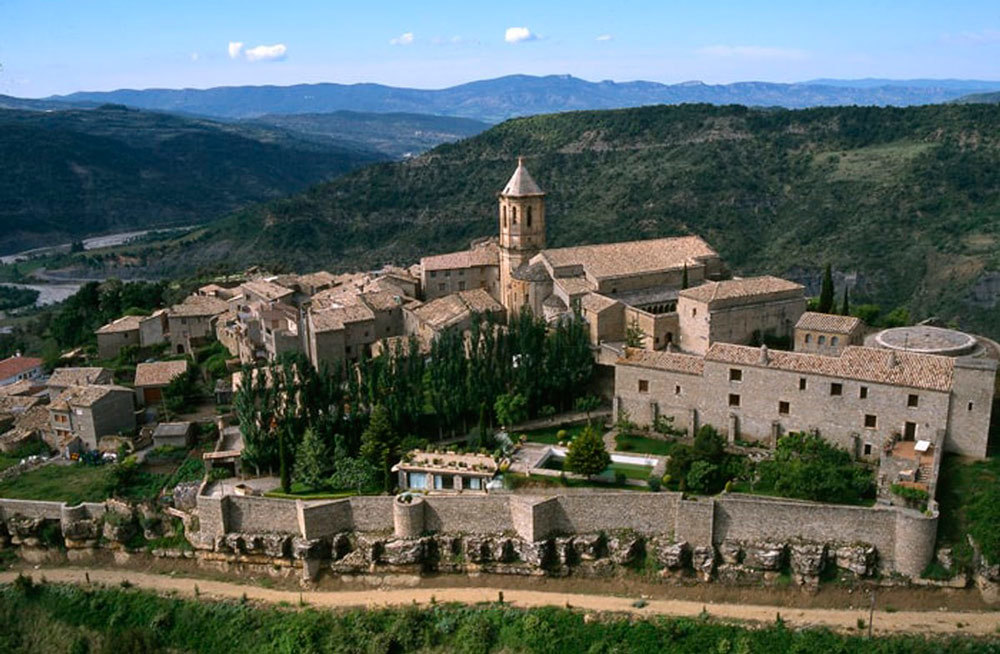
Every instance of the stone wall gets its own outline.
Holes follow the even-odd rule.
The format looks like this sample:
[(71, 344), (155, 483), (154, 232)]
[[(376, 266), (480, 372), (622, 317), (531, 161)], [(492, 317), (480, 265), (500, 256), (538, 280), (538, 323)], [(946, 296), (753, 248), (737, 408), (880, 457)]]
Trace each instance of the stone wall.
[(344, 499), (327, 502), (309, 503), (298, 501), (296, 506), (300, 533), (304, 538), (311, 539), (328, 537), (351, 528), (353, 523), (351, 505), (349, 500)]
[(237, 532), (300, 534), (300, 527), (295, 502), (286, 500), (232, 495), (226, 498), (226, 531)]
[(0, 499), (0, 519), (9, 519), (16, 515), (32, 518), (42, 518), (50, 520), (61, 520), (63, 503), (59, 502), (34, 501), (30, 500)]

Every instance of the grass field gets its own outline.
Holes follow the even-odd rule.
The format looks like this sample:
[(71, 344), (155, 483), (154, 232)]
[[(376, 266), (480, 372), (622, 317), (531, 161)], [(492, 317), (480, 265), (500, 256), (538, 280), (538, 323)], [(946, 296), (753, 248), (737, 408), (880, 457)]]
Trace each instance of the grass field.
[(358, 495), (357, 491), (349, 490), (323, 489), (316, 490), (304, 487), (301, 483), (292, 483), (291, 493), (284, 493), (279, 490), (272, 491), (265, 493), (265, 497), (284, 499), (318, 500), (335, 499), (339, 499)]
[(668, 440), (664, 440), (641, 436), (619, 434), (615, 436), (616, 449), (620, 452), (629, 452), (642, 453), (663, 456), (669, 455), (677, 445), (676, 441)]
[(585, 424), (565, 426), (558, 426), (525, 432), (515, 432), (515, 436), (519, 436), (523, 433), (527, 436), (527, 441), (550, 445), (557, 445), (559, 441), (557, 435), (559, 431), (565, 431), (567, 442), (583, 431)]
[(16, 499), (44, 500), (49, 501), (64, 501), (70, 504), (77, 504), (81, 502), (100, 502), (107, 498), (107, 468), (103, 466), (88, 466), (83, 464), (61, 465), (51, 464), (29, 471), (14, 478), (0, 482), (0, 497)]

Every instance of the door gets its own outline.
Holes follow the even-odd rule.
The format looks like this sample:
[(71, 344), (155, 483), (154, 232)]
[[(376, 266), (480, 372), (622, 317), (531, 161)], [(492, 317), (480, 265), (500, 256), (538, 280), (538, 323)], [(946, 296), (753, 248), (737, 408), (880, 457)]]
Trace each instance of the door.
[(917, 429), (916, 423), (910, 422), (906, 422), (904, 429), (904, 440), (908, 441), (912, 441), (916, 439)]

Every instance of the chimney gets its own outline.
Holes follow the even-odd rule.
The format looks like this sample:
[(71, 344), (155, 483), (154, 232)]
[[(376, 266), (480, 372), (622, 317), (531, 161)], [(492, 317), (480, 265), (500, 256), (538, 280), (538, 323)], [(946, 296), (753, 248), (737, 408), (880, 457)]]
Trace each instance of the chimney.
[(890, 355), (888, 360), (888, 364), (890, 368), (896, 368), (899, 364), (898, 358), (895, 350), (890, 351)]
[(14, 355), (16, 359), (22, 356), (22, 354), (20, 350), (17, 350)]
[(761, 345), (760, 350), (759, 359), (759, 363), (764, 365), (768, 365), (770, 360), (769, 355), (769, 351), (766, 345)]

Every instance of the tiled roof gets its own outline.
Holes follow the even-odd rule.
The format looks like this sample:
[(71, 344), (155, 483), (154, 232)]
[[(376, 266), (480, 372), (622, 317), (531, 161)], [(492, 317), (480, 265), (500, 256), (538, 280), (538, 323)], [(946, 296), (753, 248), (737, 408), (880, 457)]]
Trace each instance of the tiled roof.
[(521, 281), (540, 282), (551, 281), (551, 278), (543, 262), (537, 261), (534, 263), (525, 263), (512, 272), (512, 277)]
[(314, 288), (324, 286), (332, 286), (336, 281), (336, 276), (326, 271), (318, 271), (298, 276), (297, 283), (301, 286), (307, 286)]
[(484, 289), (472, 289), (457, 292), (457, 294), (470, 310), (478, 313), (499, 312), (503, 310), (503, 306)]
[(113, 321), (99, 328), (95, 333), (100, 334), (119, 333), (139, 330), (141, 321), (146, 317), (140, 316), (124, 316)]
[(39, 358), (20, 356), (15, 356), (0, 360), (0, 380), (2, 380), (17, 376), (43, 364), (43, 360)]
[(626, 348), (625, 356), (619, 359), (618, 364), (678, 372), (695, 375), (702, 375), (704, 367), (704, 359), (699, 356), (663, 351), (653, 351), (635, 348)]
[(175, 305), (169, 308), (168, 316), (185, 317), (193, 317), (214, 316), (225, 312), (230, 308), (228, 303), (224, 300), (214, 297), (193, 295), (188, 297), (180, 304)]
[(541, 254), (552, 268), (582, 266), (588, 275), (596, 279), (613, 278), (682, 268), (686, 264), (693, 267), (700, 259), (718, 256), (704, 240), (696, 236), (688, 236), (615, 243), (579, 246), (544, 250)]
[(374, 311), (391, 311), (401, 306), (403, 302), (403, 296), (401, 294), (388, 290), (380, 290), (382, 291), (368, 292), (364, 293), (359, 296), (362, 302)]
[(425, 257), (421, 259), (421, 267), (425, 271), (468, 268), (486, 266), (499, 266), (499, 250), (497, 244), (491, 241), (463, 251)]
[(951, 389), (953, 377), (954, 359), (935, 355), (920, 354), (857, 346), (847, 346), (839, 356), (769, 350), (765, 359), (760, 348), (722, 343), (713, 343), (706, 354), (706, 360), (736, 364), (771, 368), (854, 380), (947, 392)]
[(254, 280), (242, 283), (242, 288), (256, 296), (268, 301), (274, 301), (291, 295), (295, 292), (285, 287), (266, 280)]
[(680, 291), (679, 296), (710, 304), (718, 302), (748, 298), (779, 293), (789, 293), (796, 292), (804, 295), (804, 287), (799, 284), (773, 276), (755, 277), (714, 282), (709, 281), (702, 285)]
[(863, 324), (858, 317), (829, 314), (814, 312), (804, 312), (795, 326), (796, 329), (810, 330), (846, 334), (850, 334)]
[(42, 400), (40, 398), (31, 396), (6, 396), (0, 395), (0, 413), (20, 414), (31, 408), (40, 404)]
[(473, 312), (482, 313), (496, 313), (502, 311), (502, 306), (483, 289), (473, 289), (441, 297), (413, 309), (413, 314), (437, 332), (467, 319)]
[(72, 407), (88, 407), (93, 405), (110, 394), (120, 392), (131, 394), (132, 390), (125, 387), (113, 385), (89, 385), (85, 386), (72, 386), (63, 391), (50, 405), (53, 410), (65, 411)]
[(166, 386), (176, 377), (187, 372), (189, 362), (185, 359), (178, 360), (147, 363), (139, 363), (136, 368), (134, 386), (139, 387), (145, 387)]
[(519, 156), (517, 168), (505, 186), (501, 194), (507, 196), (517, 197), (522, 196), (543, 195), (543, 192), (528, 172), (523, 163), (523, 159)]
[(565, 294), (570, 297), (583, 294), (589, 293), (594, 290), (593, 284), (584, 277), (558, 277), (554, 280), (554, 284), (562, 289)]
[(595, 313), (599, 313), (613, 306), (619, 302), (613, 299), (598, 293), (589, 293), (581, 298), (580, 303), (581, 309)]
[(347, 324), (374, 320), (374, 313), (368, 306), (358, 303), (344, 305), (334, 304), (314, 306), (309, 312), (314, 332), (334, 331), (343, 329)]
[(40, 385), (39, 379), (34, 380), (25, 379), (6, 385), (0, 386), (0, 396), (19, 396), (31, 394), (32, 390)]
[(68, 367), (55, 369), (47, 382), (47, 386), (60, 388), (72, 386), (84, 386), (92, 384), (110, 383), (114, 377), (111, 370), (99, 367)]

